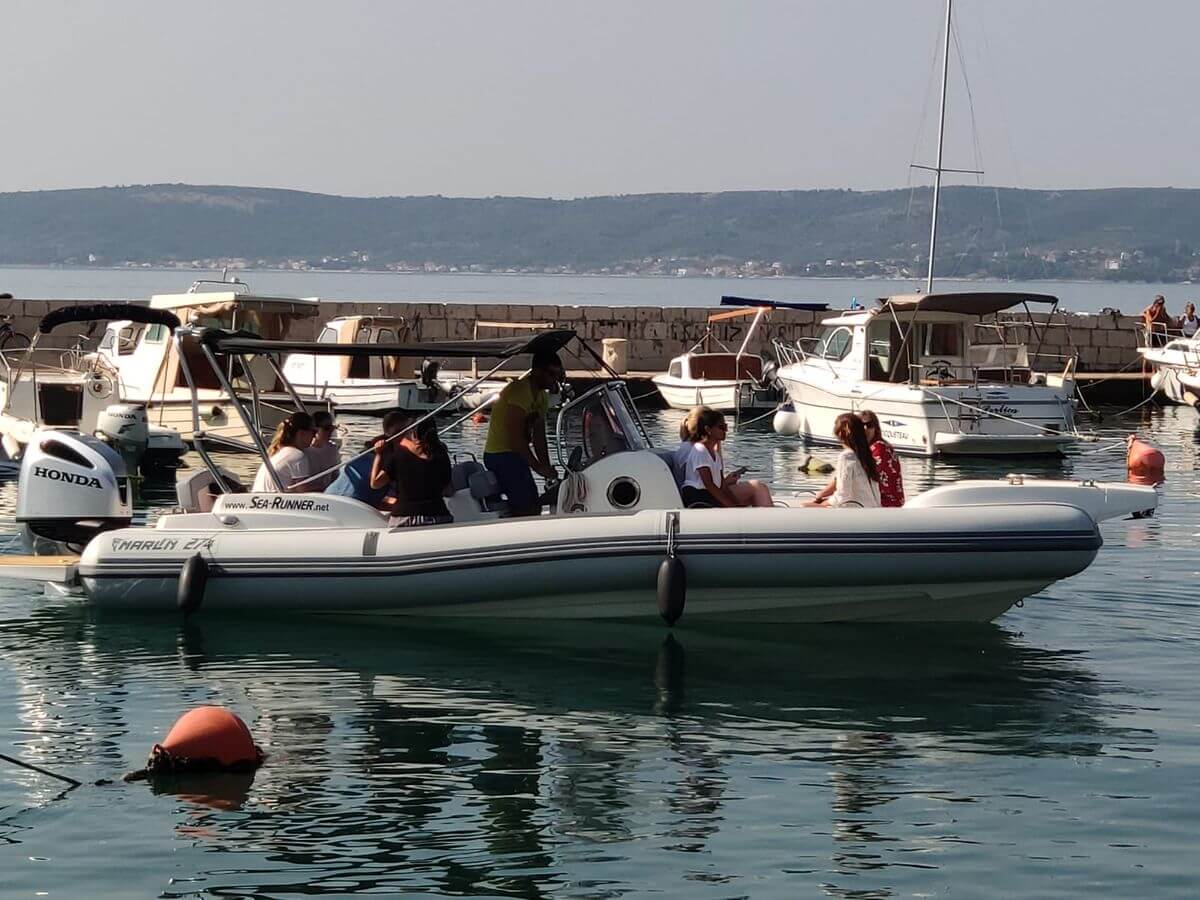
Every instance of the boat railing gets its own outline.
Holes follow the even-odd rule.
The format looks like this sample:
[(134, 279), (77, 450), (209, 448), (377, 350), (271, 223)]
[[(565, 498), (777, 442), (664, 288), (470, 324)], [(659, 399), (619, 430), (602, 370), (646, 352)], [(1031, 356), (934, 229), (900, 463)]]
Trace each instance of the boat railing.
[(815, 336), (800, 338), (794, 341), (787, 341), (777, 338), (772, 340), (777, 362), (781, 365), (799, 364), (806, 361), (815, 354), (816, 349), (820, 342), (820, 338)]
[(976, 387), (982, 384), (1046, 384), (1050, 373), (1064, 381), (1073, 377), (1078, 359), (1078, 354), (1059, 354), (1043, 353), (1038, 358), (1057, 360), (1059, 364), (1052, 373), (1033, 365), (1007, 360), (979, 363), (960, 363), (951, 360), (933, 359), (909, 364), (910, 383), (917, 386), (948, 385), (962, 385)]
[(1143, 323), (1139, 330), (1139, 347), (1149, 349), (1162, 348), (1173, 340), (1186, 337), (1180, 328), (1166, 323), (1157, 322), (1148, 324)]

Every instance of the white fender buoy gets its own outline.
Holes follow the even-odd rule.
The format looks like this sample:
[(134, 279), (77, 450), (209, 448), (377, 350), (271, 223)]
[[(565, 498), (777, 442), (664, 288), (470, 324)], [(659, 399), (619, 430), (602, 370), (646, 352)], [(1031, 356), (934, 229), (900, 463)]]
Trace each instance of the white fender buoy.
[(792, 403), (788, 402), (781, 405), (777, 410), (772, 421), (773, 430), (779, 435), (794, 436), (798, 434), (800, 426), (800, 416), (795, 409)]
[(197, 553), (184, 562), (180, 572), (177, 591), (177, 605), (186, 617), (198, 609), (202, 602), (209, 574), (208, 564), (201, 555)]

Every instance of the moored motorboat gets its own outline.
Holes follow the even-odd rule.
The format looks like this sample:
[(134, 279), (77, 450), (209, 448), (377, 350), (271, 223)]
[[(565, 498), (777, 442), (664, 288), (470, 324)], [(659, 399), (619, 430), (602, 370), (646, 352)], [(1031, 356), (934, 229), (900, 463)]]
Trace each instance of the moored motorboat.
[(145, 405), (121, 398), (119, 374), (102, 355), (44, 345), (43, 341), (57, 329), (67, 324), (81, 324), (94, 328), (97, 323), (115, 319), (165, 331), (178, 326), (179, 320), (171, 313), (123, 303), (69, 305), (52, 311), (42, 318), (32, 341), (26, 348), (0, 352), (0, 460), (15, 468), (38, 430), (48, 428), (102, 435), (112, 446), (122, 446), (135, 467), (149, 474), (162, 474), (178, 466), (186, 448), (177, 430), (149, 421)]
[[(653, 448), (623, 382), (601, 384), (562, 407), (556, 420), (555, 447), (566, 478), (550, 498), (550, 515), (509, 519), (492, 473), (469, 459), (452, 468), (451, 525), (391, 529), (382, 513), (350, 498), (321, 494), (236, 493), (229, 474), (213, 466), (180, 482), (181, 512), (161, 515), (153, 527), (132, 527), (114, 512), (118, 502), (94, 511), (52, 501), (27, 503), (17, 520), (36, 534), (68, 535), (72, 516), (109, 530), (83, 533), (88, 543), (67, 577), (94, 604), (105, 608), (242, 612), (380, 613), (461, 618), (676, 618), (754, 623), (858, 621), (982, 621), (1091, 563), (1101, 546), (1100, 520), (1154, 509), (1157, 494), (1148, 487), (1013, 479), (936, 487), (901, 509), (813, 509), (790, 497), (772, 509), (686, 509), (664, 453)], [(245, 365), (251, 355), (299, 350), (335, 354), (345, 347), (263, 341), (217, 331), (182, 328), (176, 340), (201, 342), (219, 364)], [(512, 357), (563, 346), (574, 334), (560, 330), (521, 340), (386, 347), (386, 353), (431, 349), (444, 356)], [(60, 480), (76, 477), (68, 453), (53, 461)], [(61, 559), (46, 567), (62, 574)], [(31, 473), (22, 489), (36, 487)]]
[[(772, 375), (774, 365), (765, 362), (762, 356), (748, 352), (753, 337), (770, 308), (764, 305), (710, 314), (704, 335), (684, 353), (672, 359), (666, 372), (654, 375), (651, 379), (667, 406), (676, 409), (688, 409), (703, 405), (719, 411), (736, 414), (772, 409), (781, 401), (782, 394)], [(718, 325), (748, 317), (752, 319), (736, 352), (716, 337), (715, 330)]]
[[(292, 352), (283, 363), (283, 372), (303, 403), (328, 401), (340, 412), (380, 414), (398, 408), (416, 411), (432, 409), (441, 405), (450, 393), (437, 382), (437, 367), (428, 361), (421, 366), (422, 378), (412, 377), (420, 361), (414, 358), (374, 356), (329, 356)], [(354, 315), (334, 318), (327, 322), (318, 334), (318, 343), (377, 344), (392, 344), (409, 341), (410, 327), (402, 316)]]
[[(283, 386), (276, 359), (258, 356), (248, 369), (224, 373), (231, 385), (252, 398), (254, 425), (247, 425), (237, 413), (217, 374), (199, 357), (191, 365), (200, 380), (194, 384), (187, 383), (188, 368), (179, 357), (179, 347), (167, 326), (135, 320), (115, 320), (108, 324), (97, 354), (117, 376), (120, 400), (146, 406), (150, 423), (177, 431), (186, 442), (194, 443), (196, 431), (203, 431), (210, 440), (222, 439), (225, 451), (251, 448), (251, 429), (270, 435), (280, 420), (289, 414), (294, 398)], [(197, 325), (247, 331), (269, 339), (285, 338), (295, 321), (312, 318), (319, 313), (319, 302), (314, 298), (273, 297), (253, 294), (244, 282), (196, 280), (185, 293), (156, 295), (150, 298), (150, 309), (170, 312), (180, 320)], [(327, 400), (309, 398), (308, 408), (331, 408)], [(199, 347), (184, 345), (199, 356)]]
[[(994, 456), (1056, 454), (1077, 441), (1073, 407), (1075, 354), (1065, 355), (1060, 372), (1040, 373), (1034, 365), (1048, 326), (1032, 325), (1039, 338), (1037, 349), (1011, 337), (1005, 323), (981, 323), (980, 318), (1034, 302), (1054, 308), (1058, 301), (1050, 296), (995, 292), (908, 295), (882, 298), (875, 309), (845, 313), (822, 321), (822, 334), (809, 344), (775, 342), (781, 365), (777, 375), (787, 391), (796, 415), (782, 420), (807, 441), (835, 443), (833, 428), (838, 415), (870, 408), (880, 418), (884, 437), (900, 452), (925, 456), (948, 455)], [(976, 340), (976, 327), (987, 340)]]
[(1165, 331), (1146, 331), (1145, 344), (1137, 350), (1151, 371), (1151, 386), (1168, 400), (1174, 403), (1192, 406), (1200, 406), (1200, 337), (1169, 336)]

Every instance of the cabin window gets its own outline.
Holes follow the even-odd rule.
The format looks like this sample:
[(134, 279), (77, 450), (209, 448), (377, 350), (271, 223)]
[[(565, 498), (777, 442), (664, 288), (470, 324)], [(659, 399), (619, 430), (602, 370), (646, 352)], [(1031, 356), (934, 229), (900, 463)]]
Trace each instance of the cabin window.
[(106, 330), (99, 344), (99, 349), (105, 350), (112, 349), (116, 341), (116, 332), (112, 330)]
[(130, 325), (121, 329), (118, 335), (117, 344), (117, 349), (118, 355), (133, 354), (145, 326), (139, 325)]
[(325, 327), (318, 337), (318, 343), (337, 343), (337, 333), (335, 329), (329, 327)]
[(396, 338), (394, 332), (390, 329), (382, 329), (378, 329), (375, 343), (396, 343)]
[(962, 346), (962, 329), (958, 323), (931, 323), (925, 326), (924, 355), (932, 358), (959, 357), (963, 355)]
[(674, 361), (670, 363), (668, 374), (670, 377), (677, 378), (682, 378), (682, 363), (679, 361)]
[(838, 361), (844, 359), (850, 351), (852, 343), (852, 334), (849, 328), (843, 326), (834, 328), (825, 335), (818, 349), (818, 355), (825, 359)]
[(165, 343), (168, 334), (167, 327), (162, 324), (152, 324), (146, 330), (144, 339), (144, 343), (157, 344)]
[(368, 344), (372, 342), (372, 328), (369, 326), (362, 326), (358, 331), (354, 341), (358, 343)]

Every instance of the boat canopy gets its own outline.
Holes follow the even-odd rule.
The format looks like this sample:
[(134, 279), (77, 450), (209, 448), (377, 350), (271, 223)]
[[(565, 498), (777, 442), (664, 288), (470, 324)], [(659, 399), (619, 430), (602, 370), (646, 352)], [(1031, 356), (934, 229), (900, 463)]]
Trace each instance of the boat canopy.
[(203, 329), (199, 338), (216, 353), (232, 355), (291, 353), (325, 356), (415, 356), (465, 358), (477, 357), (502, 359), (541, 352), (557, 352), (576, 336), (575, 330), (562, 329), (506, 338), (396, 343), (352, 344), (265, 340), (249, 332), (234, 332), (217, 329)]
[(141, 305), (117, 303), (103, 303), (80, 305), (60, 308), (45, 315), (38, 324), (38, 331), (43, 334), (49, 334), (52, 330), (61, 325), (77, 322), (115, 321), (129, 321), (150, 324), (162, 324), (173, 330), (181, 325), (178, 317), (165, 309), (154, 309)]
[(265, 312), (286, 313), (305, 318), (318, 315), (320, 302), (318, 298), (297, 298), (269, 297), (231, 291), (206, 291), (175, 294), (153, 295), (150, 306), (156, 309), (189, 309), (203, 316), (217, 317), (238, 310), (260, 310)]
[(828, 309), (828, 303), (811, 301), (778, 301), (767, 299), (747, 298), (724, 294), (721, 298), (721, 306), (768, 307), (767, 308), (817, 311), (824, 311)]
[(915, 294), (879, 298), (880, 311), (910, 312), (933, 312), (983, 316), (1028, 303), (1035, 303), (1053, 306), (1058, 304), (1058, 299), (1052, 295), (1012, 292), (957, 292), (949, 293)]

